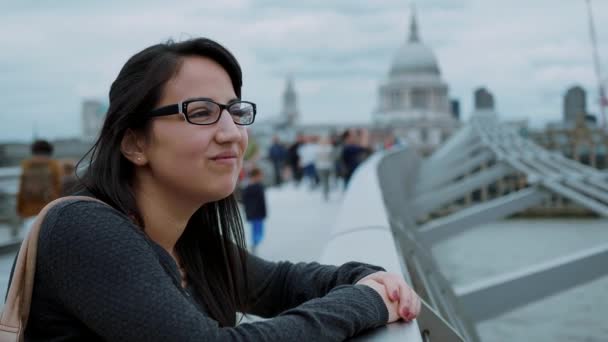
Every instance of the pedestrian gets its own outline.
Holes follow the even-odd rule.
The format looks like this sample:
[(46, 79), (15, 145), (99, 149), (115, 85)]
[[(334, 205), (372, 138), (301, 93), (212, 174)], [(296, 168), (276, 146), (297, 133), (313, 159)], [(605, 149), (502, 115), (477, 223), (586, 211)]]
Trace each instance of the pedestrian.
[(345, 170), (344, 181), (345, 190), (347, 188), (352, 176), (357, 168), (367, 157), (371, 153), (371, 149), (367, 146), (368, 140), (366, 133), (359, 131), (347, 130), (345, 136), (344, 145), (342, 151), (342, 159)]
[(258, 247), (264, 236), (264, 221), (267, 215), (264, 185), (262, 184), (263, 178), (263, 174), (259, 168), (255, 167), (250, 172), (249, 183), (243, 191), (242, 198), (247, 220), (251, 226), (252, 238), (252, 250), (253, 254), (257, 254)]
[[(223, 46), (209, 39), (197, 38), (180, 42), (169, 42), (148, 47), (130, 58), (122, 68), (109, 90), (109, 108), (98, 139), (88, 157), (88, 167), (81, 178), (82, 190), (77, 194), (93, 197), (106, 203), (74, 199), (65, 201), (49, 209), (41, 228), (36, 259), (36, 269), (29, 318), (25, 332), (25, 340), (224, 341), (342, 341), (363, 331), (400, 319), (411, 320), (419, 313), (420, 299), (399, 275), (385, 272), (380, 267), (353, 262), (338, 267), (307, 263), (274, 262), (261, 259), (247, 252), (239, 209), (233, 195), (248, 141), (246, 126), (254, 123), (257, 105), (241, 98), (242, 71), (235, 57)], [(259, 322), (237, 324), (237, 312), (270, 318)]]
[(47, 204), (60, 196), (61, 192), (61, 176), (62, 172), (61, 167), (58, 161), (52, 158), (53, 151), (53, 147), (47, 140), (37, 140), (31, 146), (32, 157), (25, 160), (21, 163), (21, 172), (17, 197), (17, 213), (24, 221), (23, 228), (27, 231), (42, 208)]
[(304, 138), (302, 135), (298, 135), (295, 141), (291, 144), (287, 150), (287, 159), (293, 180), (296, 185), (299, 185), (303, 175), (303, 171), (301, 165), (300, 157), (299, 152), (300, 147), (304, 142)]
[(303, 142), (298, 149), (299, 161), (301, 169), (302, 169), (303, 177), (308, 181), (310, 189), (314, 189), (318, 184), (318, 177), (317, 172), (315, 166), (315, 160), (317, 153), (317, 144), (314, 137), (307, 137)]
[(269, 150), (269, 158), (273, 166), (274, 178), (274, 183), (276, 186), (280, 186), (282, 182), (282, 175), (283, 169), (287, 155), (287, 150), (280, 141), (278, 136), (273, 136), (273, 142)]
[(332, 168), (335, 162), (334, 159), (334, 149), (329, 136), (321, 138), (317, 148), (315, 166), (318, 172), (320, 180), (322, 187), (323, 196), (326, 201), (329, 199), (330, 177)]

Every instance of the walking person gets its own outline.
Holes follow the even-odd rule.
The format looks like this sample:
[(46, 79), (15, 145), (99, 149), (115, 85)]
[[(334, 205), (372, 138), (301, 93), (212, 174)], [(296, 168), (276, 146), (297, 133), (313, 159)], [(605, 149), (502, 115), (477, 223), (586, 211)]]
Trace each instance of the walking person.
[(256, 167), (251, 170), (249, 175), (250, 177), (249, 183), (243, 191), (242, 198), (247, 220), (251, 226), (252, 238), (252, 253), (257, 254), (258, 247), (264, 236), (264, 221), (267, 215), (265, 195), (265, 191), (263, 183), (263, 174), (259, 168)]
[(291, 172), (292, 178), (296, 186), (299, 184), (303, 176), (303, 169), (302, 171), (300, 156), (299, 151), (300, 147), (304, 142), (304, 136), (298, 135), (295, 141), (291, 144), (287, 150), (287, 159)]
[(308, 182), (310, 189), (314, 189), (318, 184), (318, 178), (315, 166), (316, 153), (317, 149), (317, 144), (313, 137), (307, 137), (299, 147), (298, 150), (298, 154), (300, 157), (300, 167), (302, 168), (303, 176)]
[(369, 139), (365, 132), (361, 131), (356, 132), (353, 130), (347, 130), (345, 136), (344, 145), (342, 151), (342, 160), (345, 168), (344, 183), (345, 189), (347, 188), (352, 176), (357, 168), (367, 157), (371, 153), (371, 149), (369, 149), (368, 144)]
[(287, 151), (280, 141), (277, 135), (273, 137), (273, 142), (269, 150), (269, 157), (273, 166), (274, 178), (274, 185), (279, 186), (282, 184), (282, 175), (283, 169), (287, 155)]
[[(49, 209), (42, 223), (38, 243), (32, 298), (25, 334), (27, 340), (146, 341), (342, 341), (363, 331), (402, 319), (413, 320), (420, 311), (420, 300), (400, 275), (385, 272), (380, 267), (352, 262), (340, 266), (268, 261), (247, 253), (239, 209), (233, 195), (248, 142), (246, 126), (254, 123), (257, 109), (255, 104), (241, 98), (242, 71), (235, 57), (223, 46), (209, 39), (197, 39), (153, 45), (132, 56), (121, 69), (109, 92), (109, 108), (98, 139), (89, 156), (89, 165), (81, 178), (82, 190), (77, 194), (98, 199), (106, 203), (76, 199), (65, 200)], [(237, 324), (237, 312), (270, 318), (259, 322)]]
[(316, 158), (315, 165), (318, 172), (322, 189), (324, 199), (326, 202), (329, 198), (330, 183), (330, 179), (331, 171), (334, 165), (334, 149), (331, 143), (330, 137), (322, 137), (319, 142), (316, 153)]

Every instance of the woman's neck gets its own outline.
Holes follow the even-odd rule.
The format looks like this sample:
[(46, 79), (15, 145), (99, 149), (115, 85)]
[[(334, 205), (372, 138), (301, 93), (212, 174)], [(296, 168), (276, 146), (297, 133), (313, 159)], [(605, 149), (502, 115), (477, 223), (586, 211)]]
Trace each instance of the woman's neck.
[(175, 258), (176, 256), (174, 249), (176, 243), (183, 233), (190, 218), (196, 210), (200, 207), (200, 203), (196, 204), (168, 189), (163, 188), (146, 176), (141, 177), (136, 177), (133, 188), (135, 196), (136, 202), (142, 218), (146, 234)]

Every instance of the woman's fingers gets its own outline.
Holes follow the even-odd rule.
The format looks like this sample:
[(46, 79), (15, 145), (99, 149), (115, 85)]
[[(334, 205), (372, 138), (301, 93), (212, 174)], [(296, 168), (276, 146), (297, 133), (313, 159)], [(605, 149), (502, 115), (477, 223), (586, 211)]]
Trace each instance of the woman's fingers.
[(398, 305), (397, 310), (397, 315), (404, 320), (408, 322), (416, 318), (420, 312), (421, 306), (421, 302), (419, 297), (412, 288), (410, 288), (402, 277), (394, 273), (378, 272), (365, 277), (364, 281), (372, 280), (384, 286), (388, 299)]
[(391, 323), (397, 321), (400, 317), (399, 312), (399, 303), (391, 300), (388, 296), (385, 285), (378, 282), (372, 279), (366, 279), (359, 282), (359, 284), (368, 286), (375, 290), (382, 298), (388, 311), (388, 322), (386, 323)]
[(401, 286), (401, 294), (402, 292), (401, 299), (399, 305), (399, 314), (404, 320), (409, 321), (414, 317), (413, 314), (414, 295), (413, 291), (405, 286)]
[[(399, 313), (406, 321), (410, 321), (414, 319), (419, 315), (421, 304), (419, 296), (410, 288), (406, 285), (401, 288), (402, 297), (405, 299), (400, 302)], [(407, 299), (404, 298), (407, 297)]]
[(398, 282), (390, 280), (391, 279), (380, 279), (378, 282), (384, 285), (386, 289), (388, 298), (392, 301), (399, 301), (400, 297), (401, 289), (398, 283)]
[(401, 288), (399, 282), (400, 278), (397, 277), (393, 274), (385, 272), (378, 272), (370, 275), (370, 279), (372, 279), (385, 286), (387, 292), (388, 298), (392, 301), (399, 301), (400, 299)]

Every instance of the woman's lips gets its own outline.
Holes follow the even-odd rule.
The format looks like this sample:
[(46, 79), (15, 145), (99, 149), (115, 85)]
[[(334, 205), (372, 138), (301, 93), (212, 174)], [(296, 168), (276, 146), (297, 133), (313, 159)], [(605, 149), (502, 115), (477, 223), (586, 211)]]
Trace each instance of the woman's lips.
[(235, 155), (222, 155), (218, 156), (211, 158), (211, 160), (217, 163), (225, 165), (231, 165), (236, 164), (237, 159)]

